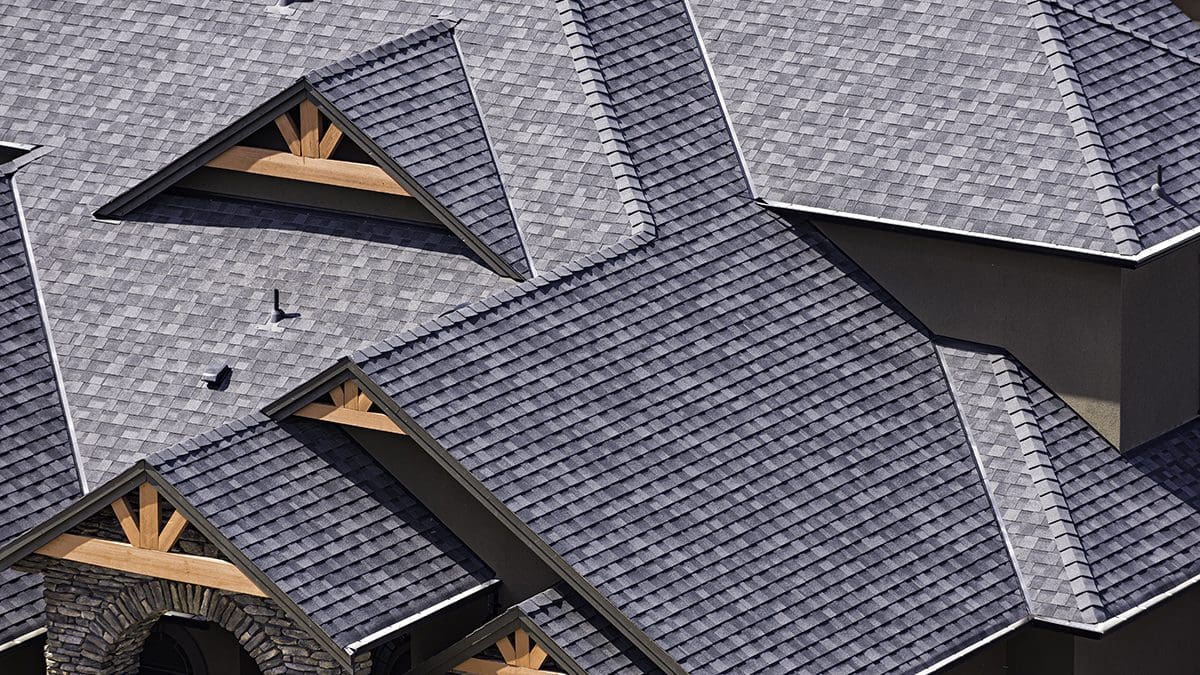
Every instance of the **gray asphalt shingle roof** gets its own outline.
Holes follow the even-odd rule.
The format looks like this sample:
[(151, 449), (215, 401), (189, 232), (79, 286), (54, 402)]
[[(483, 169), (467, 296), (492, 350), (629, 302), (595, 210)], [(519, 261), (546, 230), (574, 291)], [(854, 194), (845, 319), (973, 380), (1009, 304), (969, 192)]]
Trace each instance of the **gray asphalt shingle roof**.
[(593, 608), (567, 586), (560, 584), (521, 603), (517, 606), (589, 675), (611, 675), (661, 672), (641, 651), (626, 639)]
[(1034, 616), (1093, 625), (1112, 619), (1200, 574), (1200, 422), (1192, 422), (1122, 455), (1009, 355), (974, 345), (941, 345), (951, 382), (984, 468), (983, 473), (1014, 549)]
[(659, 234), (505, 292), (359, 354), (359, 364), (401, 407), (648, 636), (691, 672), (818, 669), (836, 671), (911, 669), (929, 664), (1025, 616), (1024, 599), (932, 345), (874, 284), (810, 227), (794, 227), (752, 204), (681, 3), (639, 0), (595, 3), (580, 8)]
[[(79, 475), (56, 380), (54, 367), (21, 225), (11, 176), (0, 174), (0, 485), (0, 543), (9, 541), (35, 523), (53, 514), (81, 495)], [(0, 643), (15, 639), (40, 626), (43, 607), (39, 577), (6, 569), (0, 573)]]
[(343, 648), (373, 633), (493, 579), (493, 572), (365, 451), (337, 426), (302, 419), (277, 423), (259, 416), (150, 456), (148, 464), (157, 471)]
[[(1194, 24), (1167, 0), (1126, 0), (1114, 3), (1090, 3), (948, 0), (906, 6), (881, 0), (742, 3), (731, 0), (700, 0), (694, 4), (696, 19), (755, 183), (757, 195), (768, 200), (1103, 253), (1130, 255), (1197, 226), (1186, 218), (1200, 178), (1194, 80), (1200, 76)], [(1148, 192), (1158, 162), (1167, 170), (1178, 203), (1155, 202)], [(1172, 45), (1167, 50), (1135, 35), (1140, 30)]]
[(401, 166), (445, 208), (525, 279), (533, 276), (519, 230), (495, 161), (455, 40), (451, 24), (440, 22), (308, 74), (305, 78), (343, 114)]

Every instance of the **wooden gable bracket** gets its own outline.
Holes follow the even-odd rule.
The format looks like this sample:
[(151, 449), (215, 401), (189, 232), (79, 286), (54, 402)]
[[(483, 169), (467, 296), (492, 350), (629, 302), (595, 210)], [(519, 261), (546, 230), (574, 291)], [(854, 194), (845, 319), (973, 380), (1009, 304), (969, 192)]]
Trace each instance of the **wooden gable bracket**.
[(518, 626), (511, 636), (502, 637), (495, 643), (504, 662), (478, 658), (469, 658), (453, 668), (452, 672), (468, 675), (562, 675), (556, 671), (540, 670), (548, 656), (547, 652), (540, 646), (532, 642), (528, 632)]
[(158, 490), (147, 481), (138, 487), (138, 512), (135, 517), (125, 497), (119, 497), (111, 506), (128, 541), (116, 542), (98, 538), (64, 533), (34, 551), (46, 556), (135, 574), (263, 597), (268, 596), (233, 563), (213, 558), (170, 552), (188, 524), (186, 517), (176, 509), (161, 529)]
[(345, 135), (343, 131), (327, 119), (323, 135), (321, 129), (323, 116), (315, 103), (306, 98), (300, 102), (298, 109), (299, 125), (298, 129), (291, 112), (286, 111), (273, 121), (288, 147), (288, 152), (242, 145), (235, 145), (208, 162), (208, 167), (391, 194), (401, 196), (412, 196), (380, 167), (373, 164), (330, 159)]
[(406, 434), (392, 419), (382, 412), (372, 412), (374, 403), (366, 393), (361, 390), (357, 381), (353, 378), (335, 386), (326, 393), (326, 400), (309, 403), (295, 412), (296, 416), (351, 426), (401, 434)]

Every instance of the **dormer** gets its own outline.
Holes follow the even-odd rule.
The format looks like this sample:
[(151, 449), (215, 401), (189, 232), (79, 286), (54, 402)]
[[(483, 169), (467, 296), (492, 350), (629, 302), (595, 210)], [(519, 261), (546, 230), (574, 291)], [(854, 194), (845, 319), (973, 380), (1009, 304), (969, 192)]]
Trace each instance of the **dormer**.
[(97, 218), (121, 219), (165, 189), (179, 189), (443, 225), (458, 235), (484, 263), (499, 274), (517, 279), (531, 278), (535, 273), (450, 24), (440, 22), (313, 72), (100, 209)]

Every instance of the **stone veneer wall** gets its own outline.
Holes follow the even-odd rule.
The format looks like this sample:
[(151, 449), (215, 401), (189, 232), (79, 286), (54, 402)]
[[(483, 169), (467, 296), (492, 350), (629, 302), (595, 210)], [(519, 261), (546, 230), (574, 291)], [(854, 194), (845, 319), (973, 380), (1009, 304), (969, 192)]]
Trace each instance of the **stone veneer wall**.
[[(46, 648), (47, 675), (137, 675), (141, 650), (154, 623), (168, 610), (208, 619), (233, 634), (266, 675), (278, 675), (295, 673), (344, 674), (342, 667), (301, 627), (288, 617), (273, 600), (115, 571), (36, 555), (25, 560), (20, 567), (43, 574), (47, 625)], [(355, 654), (354, 669), (357, 675), (371, 672), (370, 653)]]

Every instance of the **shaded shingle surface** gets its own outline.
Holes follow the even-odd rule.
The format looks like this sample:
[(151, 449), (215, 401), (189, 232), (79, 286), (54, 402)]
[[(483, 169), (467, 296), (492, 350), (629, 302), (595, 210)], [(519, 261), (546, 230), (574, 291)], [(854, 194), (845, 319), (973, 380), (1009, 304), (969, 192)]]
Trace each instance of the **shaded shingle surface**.
[(449, 24), (440, 22), (307, 75), (309, 82), (475, 235), (513, 269), (526, 278), (532, 276), (526, 253), (481, 119)]
[[(794, 228), (752, 204), (680, 2), (590, 2), (579, 7), (657, 228), (657, 239), (592, 258), (593, 264), (524, 285), (358, 355), (362, 366), (397, 402), (620, 610), (690, 672), (818, 669), (837, 672), (915, 668), (929, 664), (1024, 615), (1022, 594), (932, 346), (871, 282), (809, 226)], [(523, 488), (533, 479), (541, 486), (535, 496)]]
[[(1013, 0), (941, 0), (912, 4), (876, 0), (740, 3), (729, 0), (695, 1), (697, 21), (761, 198), (1044, 244), (1129, 255), (1197, 225), (1186, 221), (1187, 208), (1145, 202), (1156, 160), (1175, 167), (1180, 201), (1193, 198), (1199, 143), (1194, 137), (1196, 57), (1176, 59), (1146, 41), (1129, 37), (1125, 22), (1181, 51), (1196, 49), (1195, 24), (1167, 0), (1068, 3)], [(1060, 43), (1046, 35), (1046, 14), (1063, 29)], [(1092, 12), (1109, 18), (1103, 27), (1081, 16)], [(1088, 134), (1098, 124), (1099, 140)]]
[[(985, 473), (1031, 594), (1033, 614), (1046, 618), (1098, 623), (1117, 616), (1200, 574), (1200, 438), (1200, 423), (1192, 422), (1122, 455), (1011, 357), (976, 346), (942, 347), (954, 389), (985, 465)], [(1064, 597), (1062, 584), (1054, 579), (1047, 535), (1053, 536), (1060, 551), (1069, 544), (1074, 550), (1063, 556), (1060, 578), (1070, 582), (1073, 597)], [(1040, 465), (1021, 455), (1030, 437), (1040, 442)], [(1014, 397), (1023, 413), (1002, 418)], [(1054, 525), (1055, 513), (1064, 515), (1070, 522)], [(1072, 620), (1071, 605), (1086, 611)]]
[[(59, 322), (55, 334), (88, 477), (99, 483), (154, 450), (202, 432), (267, 403), (325, 367), (332, 358), (512, 283), (487, 270), (455, 235), (443, 228), (228, 199), (164, 195), (117, 224), (99, 224), (44, 243), (41, 252), (55, 263), (42, 270), (42, 282), (61, 293), (53, 302), (70, 319)], [(210, 390), (198, 379), (205, 366), (225, 362), (234, 370), (227, 390)], [(273, 288), (281, 288), (283, 308), (301, 316), (270, 325)]]
[(560, 584), (521, 603), (518, 607), (589, 675), (607, 675), (661, 672), (631, 643), (614, 628), (592, 607), (566, 586)]
[[(81, 488), (42, 317), (10, 177), (0, 175), (0, 485), (0, 541), (6, 542), (80, 496)], [(10, 570), (0, 571), (0, 643), (17, 638), (40, 626), (43, 609), (39, 577)]]
[(149, 463), (342, 647), (494, 578), (490, 569), (337, 426), (306, 420), (275, 422), (262, 417), (233, 425), (222, 434), (190, 441), (152, 456)]

